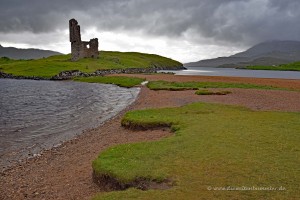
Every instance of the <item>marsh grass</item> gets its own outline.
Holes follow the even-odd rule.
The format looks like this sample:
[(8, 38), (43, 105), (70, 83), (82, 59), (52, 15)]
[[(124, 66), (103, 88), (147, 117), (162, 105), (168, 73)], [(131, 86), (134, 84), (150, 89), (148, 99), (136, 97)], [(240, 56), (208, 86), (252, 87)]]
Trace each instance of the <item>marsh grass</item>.
[[(143, 191), (135, 189), (105, 193), (101, 193), (94, 198), (95, 200), (106, 199), (177, 199), (297, 199), (299, 195), (300, 179), (299, 166), (300, 146), (299, 124), (300, 113), (274, 112), (257, 112), (240, 107), (203, 103), (196, 103), (177, 108), (171, 108), (153, 109), (127, 112), (122, 121), (123, 126), (132, 127), (154, 128), (161, 125), (170, 126), (175, 131), (174, 136), (162, 139), (160, 141), (118, 145), (110, 148), (101, 153), (97, 159), (93, 161), (93, 170), (98, 174), (104, 174), (112, 177), (123, 183), (127, 183), (139, 177), (150, 180), (158, 180), (162, 181), (166, 179), (173, 181), (173, 188), (166, 190), (153, 190)], [(218, 191), (209, 188), (230, 186), (235, 187), (270, 187), (285, 187), (285, 191), (226, 191), (222, 190)]]

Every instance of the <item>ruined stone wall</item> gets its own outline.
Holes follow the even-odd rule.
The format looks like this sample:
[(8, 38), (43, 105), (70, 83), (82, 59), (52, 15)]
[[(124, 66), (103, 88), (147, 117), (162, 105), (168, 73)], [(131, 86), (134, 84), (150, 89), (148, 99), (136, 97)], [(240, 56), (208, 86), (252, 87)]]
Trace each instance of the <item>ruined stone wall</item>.
[(70, 34), (71, 50), (72, 57), (71, 59), (72, 61), (76, 61), (82, 58), (98, 58), (99, 54), (98, 49), (98, 39), (96, 38), (90, 40), (89, 42), (85, 41), (81, 41), (80, 27), (75, 19), (71, 19), (69, 22), (69, 30)]

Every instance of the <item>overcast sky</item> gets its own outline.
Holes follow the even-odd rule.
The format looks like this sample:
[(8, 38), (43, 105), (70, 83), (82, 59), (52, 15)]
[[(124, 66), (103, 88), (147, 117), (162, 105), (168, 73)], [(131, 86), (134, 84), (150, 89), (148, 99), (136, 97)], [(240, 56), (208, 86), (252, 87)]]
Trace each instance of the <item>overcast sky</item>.
[(5, 46), (12, 46), (26, 48), (32, 47), (37, 48), (49, 49), (66, 53), (70, 53), (70, 48), (68, 28), (68, 20), (72, 18), (77, 19), (81, 27), (82, 40), (88, 40), (95, 37), (99, 39), (99, 50), (136, 51), (160, 54), (183, 62), (187, 62), (221, 56), (227, 56), (246, 49), (258, 43), (268, 40), (300, 40), (300, 0), (71, 0), (0, 0), (0, 45)]

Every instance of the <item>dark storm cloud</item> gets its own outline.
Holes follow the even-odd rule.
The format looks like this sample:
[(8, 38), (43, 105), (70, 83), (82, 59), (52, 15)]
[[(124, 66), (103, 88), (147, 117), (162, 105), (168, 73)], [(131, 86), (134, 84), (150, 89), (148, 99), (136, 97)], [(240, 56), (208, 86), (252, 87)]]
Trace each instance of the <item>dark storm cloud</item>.
[(244, 44), (251, 44), (272, 39), (279, 39), (300, 40), (300, 4), (299, 0), (85, 0), (75, 0), (71, 1), (63, 0), (1, 0), (0, 15), (0, 32), (5, 33), (27, 31), (35, 33), (52, 32), (56, 30), (62, 30), (67, 28), (69, 19), (73, 17), (77, 19), (84, 29), (93, 26), (100, 30), (140, 32), (151, 35), (165, 36), (175, 38), (189, 37), (195, 42), (210, 42), (227, 43), (232, 42)]

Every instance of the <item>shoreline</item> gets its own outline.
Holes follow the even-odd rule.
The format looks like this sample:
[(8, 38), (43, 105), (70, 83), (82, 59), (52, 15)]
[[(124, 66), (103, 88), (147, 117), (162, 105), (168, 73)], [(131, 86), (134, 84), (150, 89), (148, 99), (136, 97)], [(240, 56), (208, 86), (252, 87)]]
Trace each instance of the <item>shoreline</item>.
[[(286, 91), (256, 90), (242, 89), (230, 89), (234, 93), (224, 96), (202, 96), (194, 95), (194, 91), (151, 91), (143, 85), (139, 94), (135, 101), (111, 119), (107, 121), (102, 125), (94, 129), (87, 131), (80, 135), (76, 139), (68, 141), (59, 147), (47, 152), (41, 156), (30, 160), (2, 173), (0, 180), (0, 199), (22, 199), (26, 198), (33, 199), (89, 199), (98, 192), (103, 191), (97, 185), (93, 183), (91, 161), (95, 159), (99, 153), (108, 148), (117, 144), (144, 141), (158, 140), (164, 137), (168, 137), (172, 135), (168, 130), (131, 131), (121, 127), (120, 122), (123, 115), (129, 110), (166, 107), (176, 107), (199, 101), (213, 103), (219, 103), (235, 105), (242, 105), (254, 110), (271, 110), (300, 112), (300, 106), (298, 100), (300, 97), (300, 92)], [(188, 79), (184, 77), (157, 74), (159, 75), (131, 75), (134, 76), (147, 76), (148, 80), (161, 79), (183, 81)], [(275, 84), (293, 87), (300, 88), (300, 81), (272, 80), (268, 80), (268, 84)], [(217, 79), (198, 76), (193, 80), (204, 81), (216, 81)], [(255, 83), (265, 84), (267, 80), (262, 80), (254, 79)], [(227, 81), (241, 81), (241, 79), (235, 80), (226, 78)], [(220, 82), (226, 79), (217, 77)], [(243, 80), (247, 82), (251, 80)], [(283, 98), (285, 103), (282, 103)]]
[[(82, 151), (86, 148), (81, 145), (81, 143), (87, 144), (88, 141), (99, 143), (92, 138), (96, 137), (104, 140), (100, 145), (100, 149), (92, 152), (88, 150), (86, 153), (93, 154), (90, 160), (91, 161), (96, 158), (101, 151), (111, 146), (124, 143), (133, 142), (138, 142), (146, 140), (157, 140), (163, 137), (171, 135), (171, 133), (167, 131), (156, 130), (145, 133), (142, 133), (143, 131), (136, 132), (134, 135), (127, 138), (126, 133), (121, 139), (118, 137), (109, 138), (110, 135), (100, 133), (108, 127), (110, 134), (115, 128), (124, 129), (118, 124), (124, 114), (135, 107), (141, 97), (141, 91), (134, 102), (121, 111), (115, 116), (107, 120), (101, 125), (99, 127), (87, 130), (74, 139), (66, 141), (62, 145), (46, 150), (44, 154), (40, 156), (25, 160), (22, 162), (0, 173), (0, 199), (22, 199), (26, 198), (35, 199), (40, 199), (38, 196), (47, 192), (36, 192), (36, 189), (29, 188), (29, 190), (25, 191), (19, 188), (27, 188), (28, 184), (27, 183), (32, 179), (22, 178), (29, 175), (25, 172), (31, 172), (30, 177), (36, 177), (36, 173), (35, 169), (38, 168), (42, 171), (38, 173), (44, 173), (51, 177), (54, 169), (51, 167), (46, 170), (41, 169), (44, 166), (48, 165), (49, 162), (53, 162), (59, 159), (59, 163), (63, 160), (70, 158), (63, 154), (67, 151), (69, 155), (80, 147)], [(92, 171), (91, 162), (86, 162), (85, 164), (88, 171), (86, 178), (89, 185), (89, 192), (93, 191), (94, 193), (101, 192), (101, 189), (92, 182)], [(60, 195), (56, 196), (54, 191), (52, 190), (54, 193), (50, 195), (47, 193), (47, 199), (66, 199), (65, 195)], [(70, 199), (90, 199), (91, 196), (82, 196), (82, 192), (81, 195), (77, 195), (67, 198)], [(16, 187), (20, 189), (14, 189), (15, 183), (10, 178), (16, 178), (19, 182), (21, 177), (21, 184)], [(1, 185), (5, 182), (7, 183), (12, 187), (10, 191), (4, 190), (5, 186)], [(60, 167), (56, 165), (55, 167), (58, 173), (61, 172)], [(70, 186), (71, 181), (60, 180), (69, 183), (64, 186)], [(39, 182), (34, 182), (31, 183), (41, 186)], [(63, 188), (59, 188), (61, 192), (65, 193)], [(111, 122), (116, 125), (113, 127), (111, 126)], [(60, 179), (60, 176), (56, 176), (55, 179)], [(73, 186), (69, 188), (73, 191)], [(75, 180), (74, 184), (78, 187)], [(44, 180), (43, 176), (39, 177)], [(76, 159), (77, 156), (73, 157)], [(129, 130), (125, 132), (130, 132)], [(34, 190), (34, 192), (30, 192)]]

